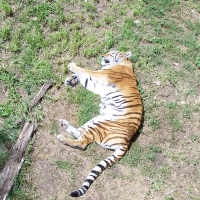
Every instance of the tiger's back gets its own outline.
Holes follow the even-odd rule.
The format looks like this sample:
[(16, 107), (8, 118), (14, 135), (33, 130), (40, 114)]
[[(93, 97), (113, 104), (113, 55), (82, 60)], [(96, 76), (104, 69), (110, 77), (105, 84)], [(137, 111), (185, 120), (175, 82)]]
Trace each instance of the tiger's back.
[[(64, 120), (61, 123), (65, 130), (73, 135), (78, 139), (72, 140), (60, 135), (57, 138), (64, 144), (74, 148), (85, 149), (88, 144), (95, 142), (101, 145), (102, 147), (114, 150), (114, 154), (103, 160), (96, 166), (93, 169), (86, 179), (81, 188), (71, 193), (70, 196), (77, 197), (83, 195), (88, 190), (90, 186), (103, 170), (117, 161), (125, 154), (130, 144), (133, 137), (136, 133), (140, 125), (142, 116), (142, 104), (140, 94), (137, 88), (136, 78), (132, 68), (132, 63), (126, 58), (130, 56), (130, 52), (125, 53), (113, 51), (102, 56), (102, 70), (96, 71), (91, 71), (78, 67), (73, 63), (68, 66), (70, 70), (75, 73), (74, 77), (86, 88), (91, 91), (100, 95), (101, 96), (100, 109), (100, 115), (93, 118), (77, 129), (71, 126)], [(69, 83), (70, 79), (66, 79), (66, 83)]]

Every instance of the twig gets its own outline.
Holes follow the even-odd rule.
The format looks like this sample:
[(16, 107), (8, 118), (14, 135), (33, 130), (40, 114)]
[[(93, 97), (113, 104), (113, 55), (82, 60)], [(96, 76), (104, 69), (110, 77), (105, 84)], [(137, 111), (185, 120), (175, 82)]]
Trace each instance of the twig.
[(34, 96), (29, 105), (29, 111), (38, 103), (45, 94), (46, 92), (52, 84), (52, 81), (51, 80), (47, 80), (43, 85), (37, 94)]

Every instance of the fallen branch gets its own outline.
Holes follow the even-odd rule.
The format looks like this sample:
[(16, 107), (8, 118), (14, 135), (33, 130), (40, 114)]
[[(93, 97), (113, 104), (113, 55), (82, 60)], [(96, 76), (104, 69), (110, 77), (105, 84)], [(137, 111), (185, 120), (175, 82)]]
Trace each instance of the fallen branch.
[(38, 103), (45, 94), (48, 89), (52, 84), (52, 81), (51, 80), (47, 80), (43, 85), (39, 91), (33, 98), (30, 102), (29, 107), (29, 111)]
[(7, 161), (5, 166), (2, 171), (0, 175), (0, 198), (1, 200), (5, 200), (14, 182), (15, 175), (18, 173), (21, 168), (24, 161), (25, 152), (28, 144), (35, 130), (35, 129), (34, 125), (27, 122), (26, 122), (18, 139), (16, 143), (13, 147), (12, 152)]

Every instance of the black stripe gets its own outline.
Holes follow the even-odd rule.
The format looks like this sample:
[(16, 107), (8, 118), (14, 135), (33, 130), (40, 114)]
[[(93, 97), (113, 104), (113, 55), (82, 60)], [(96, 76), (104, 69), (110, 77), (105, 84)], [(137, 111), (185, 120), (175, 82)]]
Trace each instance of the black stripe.
[[(108, 127), (106, 123), (105, 125), (104, 122), (98, 122), (93, 124), (104, 130), (108, 130), (106, 127)], [(103, 125), (105, 126), (105, 127), (101, 126)], [(101, 124), (102, 124), (102, 125), (101, 125)]]
[(122, 95), (115, 95), (117, 96), (113, 96), (112, 98), (125, 97)]
[[(94, 137), (95, 137), (92, 131), (90, 130), (87, 131), (93, 136), (93, 140), (94, 142)], [(88, 128), (92, 129), (94, 128), (90, 127)], [(89, 139), (88, 138), (88, 140), (89, 140)]]
[(110, 165), (108, 161), (106, 160), (103, 161), (107, 164), (108, 167)]
[(115, 162), (110, 159), (112, 158), (108, 158), (108, 161), (109, 159), (111, 163), (114, 164)]
[(85, 182), (87, 182), (91, 185), (93, 182), (94, 181), (90, 179), (86, 179)]
[(88, 176), (92, 176), (94, 179), (94, 180), (98, 177), (93, 176), (90, 172), (90, 175)]
[(98, 128), (94, 130), (96, 130), (96, 134), (97, 132), (100, 139), (100, 142), (103, 142), (101, 141), (105, 138), (104, 137), (101, 132), (102, 131), (98, 130)]
[[(117, 114), (112, 115), (116, 117), (119, 116), (123, 116), (124, 118), (124, 120), (129, 119), (136, 119), (134, 118), (128, 118), (130, 117), (126, 118), (125, 117), (125, 116), (130, 115), (137, 114), (134, 112), (127, 112), (129, 113), (121, 114), (123, 115)], [(138, 115), (142, 115), (142, 113), (137, 113)], [(130, 121), (129, 123), (131, 123)], [(128, 122), (127, 121), (127, 123), (128, 123)]]
[[(115, 92), (111, 92), (106, 95), (107, 96), (117, 92), (119, 91), (113, 91)], [(106, 98), (105, 96), (104, 98)]]
[(85, 185), (80, 188), (84, 190), (85, 193), (89, 188), (89, 186), (85, 186)]
[(100, 164), (96, 165), (100, 168), (101, 168), (102, 171), (106, 170), (104, 169), (106, 168), (102, 165)]
[(92, 170), (91, 173), (93, 173), (97, 175), (98, 177), (100, 173), (97, 171)]
[(88, 77), (85, 82), (85, 88), (87, 88), (88, 81)]
[(86, 130), (82, 125), (81, 129), (85, 130), (83, 131), (86, 132)]
[[(82, 193), (80, 194), (82, 195), (86, 192), (81, 192), (83, 191), (79, 189), (78, 192)], [(82, 188), (81, 187), (81, 189), (82, 189)]]
[(115, 155), (111, 155), (114, 157), (115, 162), (119, 160), (118, 159)]

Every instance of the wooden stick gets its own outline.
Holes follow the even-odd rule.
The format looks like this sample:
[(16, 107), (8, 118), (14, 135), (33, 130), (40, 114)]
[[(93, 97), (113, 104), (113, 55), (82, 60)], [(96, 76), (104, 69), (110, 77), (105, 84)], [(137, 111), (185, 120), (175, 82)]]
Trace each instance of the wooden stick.
[(30, 139), (33, 134), (35, 130), (35, 129), (34, 125), (27, 122), (26, 122), (18, 139), (16, 143), (13, 147), (12, 152), (7, 161), (5, 166), (2, 171), (0, 175), (0, 198), (1, 200), (5, 200), (14, 182), (15, 175), (18, 173), (21, 168), (24, 161), (25, 152)]
[[(36, 130), (34, 125), (27, 122), (26, 122), (18, 139), (15, 145), (13, 146), (11, 154), (7, 160), (5, 166), (1, 172), (0, 177), (0, 200), (5, 200), (9, 192), (13, 185), (15, 176), (19, 171), (21, 168), (24, 161), (25, 152), (30, 139), (35, 131)], [(33, 98), (30, 102), (29, 106), (28, 107), (28, 111), (30, 111), (41, 99), (52, 84), (52, 81), (48, 80), (43, 84), (43, 85), (39, 91)], [(24, 117), (23, 117), (17, 122), (16, 122), (18, 125), (24, 123)]]
[(52, 84), (52, 81), (51, 80), (47, 80), (43, 85), (37, 94), (34, 96), (29, 105), (29, 111), (38, 103), (45, 94), (48, 89)]

